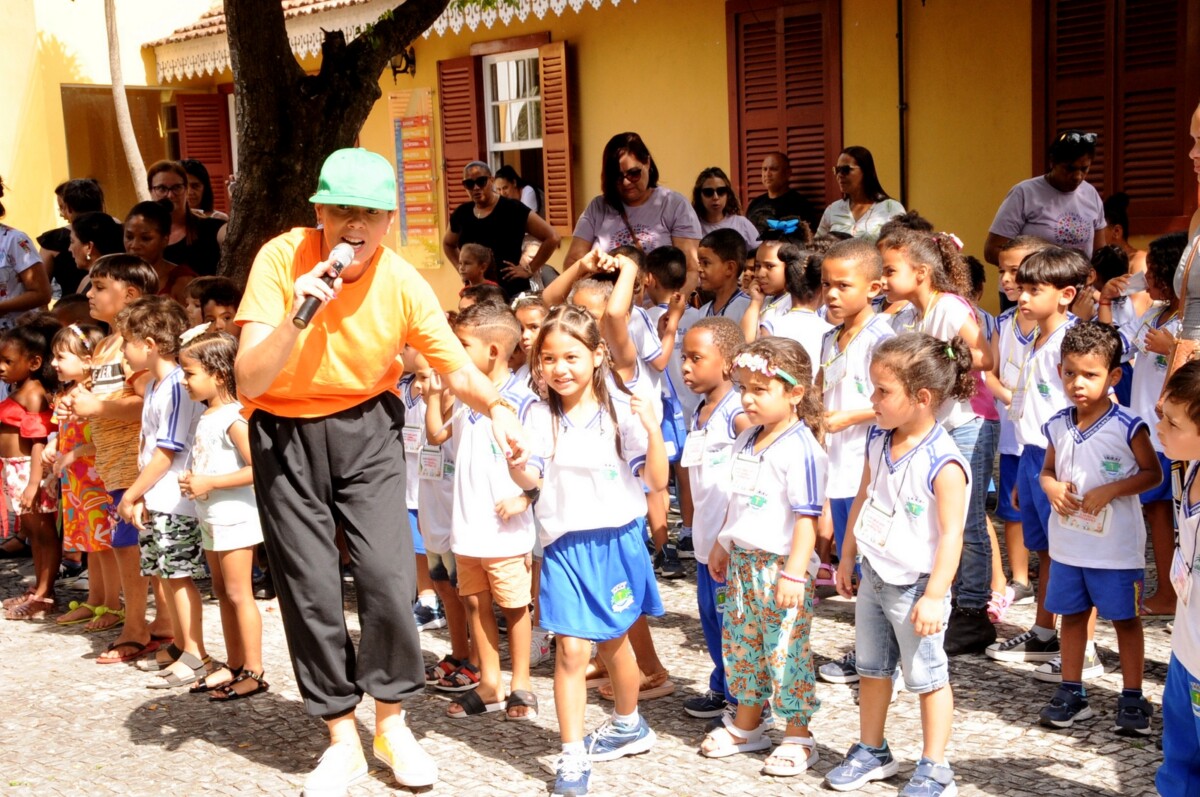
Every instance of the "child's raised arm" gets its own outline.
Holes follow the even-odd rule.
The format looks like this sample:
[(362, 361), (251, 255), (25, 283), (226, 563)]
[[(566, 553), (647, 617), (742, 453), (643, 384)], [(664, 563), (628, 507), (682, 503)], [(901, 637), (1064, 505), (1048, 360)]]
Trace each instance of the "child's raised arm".
[(631, 258), (616, 255), (615, 262), (619, 270), (619, 275), (609, 299), (602, 323), (603, 336), (608, 347), (615, 371), (627, 382), (631, 381), (636, 373), (638, 354), (629, 332), (629, 316), (631, 311), (634, 285), (638, 272), (638, 266)]
[(593, 248), (567, 268), (542, 291), (542, 299), (548, 308), (567, 303), (571, 289), (576, 282), (591, 276), (599, 271), (599, 262), (603, 253)]
[(426, 405), (426, 415), (425, 419), (427, 440), (430, 445), (440, 445), (450, 439), (452, 435), (452, 427), (449, 423), (453, 406), (453, 401), (439, 373), (435, 372), (430, 375), (428, 393), (425, 397)]
[(759, 335), (761, 310), (765, 300), (765, 296), (757, 280), (753, 279), (749, 288), (750, 302), (740, 322), (743, 334), (748, 343), (756, 340)]

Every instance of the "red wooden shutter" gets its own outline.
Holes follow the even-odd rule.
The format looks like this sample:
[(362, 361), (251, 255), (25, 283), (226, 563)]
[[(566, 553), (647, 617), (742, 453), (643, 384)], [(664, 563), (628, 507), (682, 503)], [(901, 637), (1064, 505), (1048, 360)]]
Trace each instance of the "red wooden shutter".
[(566, 46), (564, 42), (552, 42), (539, 47), (539, 61), (542, 110), (543, 171), (546, 221), (566, 237), (573, 231), (575, 221), (569, 114), (569, 90)]
[(447, 227), (452, 210), (471, 198), (461, 184), (464, 166), (472, 161), (485, 159), (485, 115), (482, 75), (477, 58), (469, 56), (438, 62), (438, 81), (441, 115), (441, 141), (442, 145), (445, 215)]
[(233, 167), (228, 114), (228, 100), (224, 94), (195, 94), (177, 93), (174, 98), (177, 109), (181, 157), (200, 160), (209, 172), (214, 196), (214, 209), (228, 213), (230, 204), (225, 185)]
[(762, 158), (776, 149), (787, 153), (792, 165), (792, 186), (818, 207), (823, 207), (835, 193), (830, 167), (841, 147), (840, 33), (838, 4), (832, 0), (802, 3), (773, 2), (769, 0), (739, 0), (726, 4), (729, 35), (732, 115), (731, 120), (732, 177), (745, 201), (762, 191), (759, 179)]

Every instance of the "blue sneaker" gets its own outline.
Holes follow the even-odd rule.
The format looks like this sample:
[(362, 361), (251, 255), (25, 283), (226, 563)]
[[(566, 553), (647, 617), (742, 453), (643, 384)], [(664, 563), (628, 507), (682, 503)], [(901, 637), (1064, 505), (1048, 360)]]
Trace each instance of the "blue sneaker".
[(643, 717), (639, 716), (638, 724), (628, 729), (617, 725), (610, 719), (584, 738), (584, 744), (591, 762), (611, 761), (621, 757), (647, 752), (652, 748), (656, 740), (656, 735)]
[(1041, 711), (1039, 715), (1039, 723), (1046, 727), (1065, 729), (1072, 726), (1074, 722), (1091, 719), (1094, 715), (1086, 697), (1064, 687), (1060, 686), (1054, 694), (1050, 702)]
[(935, 764), (931, 759), (922, 757), (919, 761), (912, 777), (908, 783), (900, 793), (900, 797), (953, 797), (958, 793), (952, 769), (948, 766)]
[(851, 747), (843, 761), (826, 775), (825, 782), (831, 789), (838, 791), (857, 791), (870, 781), (886, 779), (896, 774), (899, 767), (885, 741), (882, 751), (878, 753), (873, 752), (860, 742)]
[(1153, 709), (1150, 703), (1142, 696), (1128, 697), (1123, 695), (1118, 698), (1118, 707), (1114, 730), (1117, 734), (1131, 736), (1145, 736), (1150, 734), (1151, 730), (1150, 726)]
[(688, 715), (698, 718), (708, 718), (719, 717), (724, 713), (727, 703), (723, 694), (708, 690), (704, 695), (691, 698), (683, 701), (683, 708)]
[(591, 764), (586, 755), (564, 755), (557, 760), (555, 774), (556, 778), (552, 794), (568, 797), (577, 797), (588, 794), (588, 787), (591, 770)]

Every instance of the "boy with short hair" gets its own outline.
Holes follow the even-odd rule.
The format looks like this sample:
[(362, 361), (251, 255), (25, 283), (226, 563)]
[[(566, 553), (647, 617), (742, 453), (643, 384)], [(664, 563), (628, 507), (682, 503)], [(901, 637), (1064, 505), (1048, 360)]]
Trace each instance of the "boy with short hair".
[[(457, 719), (504, 709), (509, 720), (531, 720), (537, 717), (538, 700), (532, 691), (529, 673), (531, 624), (528, 607), (531, 601), (531, 553), (536, 538), (531, 509), (537, 491), (525, 492), (513, 482), (504, 456), (495, 445), (489, 418), (468, 408), (454, 411), (448, 428), (426, 425), (430, 444), (442, 444), (454, 436), (458, 453), (455, 477), (450, 541), (457, 568), (458, 592), (465, 604), (479, 664), (479, 682), (476, 690), (464, 692), (451, 705), (447, 715)], [(473, 361), (522, 418), (538, 397), (509, 370), (508, 361), (520, 341), (521, 327), (514, 314), (507, 307), (487, 303), (474, 305), (459, 315), (453, 330)], [(498, 631), (491, 606), (494, 599), (507, 619), (512, 668), (511, 690), (505, 702), (500, 667)], [(441, 409), (440, 400), (431, 398), (429, 417)]]
[[(95, 466), (115, 506), (138, 475), (137, 459), (143, 396), (150, 374), (126, 368), (121, 334), (115, 331), (99, 343), (93, 356), (91, 388), (78, 388), (60, 401), (60, 412), (69, 412), (91, 421), (92, 438), (96, 449)], [(138, 530), (129, 522), (119, 521), (112, 532), (113, 551), (116, 556), (124, 600), (124, 623), (119, 635), (97, 658), (98, 664), (112, 664), (136, 660), (160, 647), (153, 632), (169, 637), (171, 628), (165, 623), (146, 623), (147, 580), (141, 573)], [(90, 272), (91, 283), (86, 296), (93, 319), (112, 325), (119, 312), (135, 299), (158, 292), (158, 279), (154, 269), (135, 255), (113, 254), (97, 259)], [(99, 631), (118, 625), (120, 615), (98, 617), (89, 627)]]
[(234, 281), (223, 277), (216, 277), (204, 287), (199, 296), (201, 311), (201, 323), (209, 323), (214, 331), (226, 332), (239, 339), (241, 327), (233, 322), (242, 297), (242, 291)]
[(1162, 481), (1162, 471), (1145, 422), (1118, 405), (1108, 393), (1120, 378), (1124, 345), (1119, 333), (1109, 325), (1088, 321), (1073, 325), (1063, 336), (1059, 369), (1064, 389), (1072, 407), (1059, 411), (1043, 426), (1048, 443), (1039, 482), (1053, 509), (1048, 526), (1051, 563), (1050, 582), (1046, 591), (1046, 610), (1062, 615), (1062, 681), (1050, 702), (1040, 713), (1041, 725), (1063, 729), (1093, 716), (1082, 683), (1082, 671), (1092, 609), (1113, 623), (1117, 635), (1124, 687), (1118, 700), (1115, 731), (1124, 735), (1149, 735), (1151, 707), (1142, 694), (1144, 643), (1140, 612), (1144, 576), (1146, 531), (1137, 495)]
[(721, 316), (730, 318), (739, 324), (750, 304), (750, 296), (739, 287), (739, 279), (745, 267), (747, 248), (745, 238), (735, 230), (724, 228), (712, 231), (703, 237), (698, 245), (699, 277), (699, 289), (712, 295), (712, 300), (703, 305), (699, 311), (702, 317)]
[(132, 368), (149, 373), (143, 404), (138, 462), (140, 473), (124, 493), (116, 508), (121, 518), (139, 528), (142, 575), (159, 579), (165, 591), (175, 644), (174, 659), (160, 672), (163, 682), (151, 688), (177, 687), (194, 683), (207, 674), (211, 663), (205, 652), (202, 634), (202, 600), (193, 578), (206, 576), (201, 531), (193, 500), (182, 495), (178, 477), (186, 470), (197, 423), (205, 406), (191, 399), (185, 388), (182, 368), (178, 364), (179, 337), (187, 328), (187, 318), (182, 306), (165, 296), (147, 296), (133, 301), (116, 316), (115, 325), (124, 339), (123, 353)]
[[(870, 376), (871, 353), (880, 342), (896, 335), (887, 316), (876, 314), (872, 303), (882, 289), (882, 258), (877, 248), (869, 240), (855, 238), (837, 242), (829, 248), (822, 263), (822, 283), (828, 320), (835, 325), (823, 338), (817, 381), (825, 404), (827, 429), (826, 440), (829, 473), (827, 495), (834, 533), (835, 553), (840, 556), (850, 509), (858, 491), (866, 449), (867, 431), (875, 419), (871, 398), (874, 388)], [(842, 659), (820, 666), (817, 676), (832, 683), (853, 683), (859, 681), (853, 647)]]
[[(1062, 339), (1068, 329), (1078, 320), (1067, 311), (1089, 276), (1090, 264), (1079, 252), (1051, 245), (1024, 258), (1016, 274), (1020, 290), (1018, 310), (1022, 317), (1039, 324), (1034, 338), (1017, 354), (1019, 379), (1011, 395), (1008, 414), (1014, 422), (1017, 442), (1024, 447), (1018, 465), (1015, 493), (1026, 548), (1039, 556), (1036, 622), (1030, 630), (1008, 640), (991, 644), (984, 653), (990, 658), (1001, 661), (1044, 662), (1048, 665), (1058, 658), (1060, 644), (1055, 630), (1056, 616), (1046, 608), (1045, 597), (1050, 575), (1048, 527), (1052, 507), (1039, 483), (1048, 441), (1044, 431), (1045, 422), (1069, 405), (1059, 373)], [(1090, 645), (1090, 661), (1085, 662), (1085, 676), (1104, 673)]]

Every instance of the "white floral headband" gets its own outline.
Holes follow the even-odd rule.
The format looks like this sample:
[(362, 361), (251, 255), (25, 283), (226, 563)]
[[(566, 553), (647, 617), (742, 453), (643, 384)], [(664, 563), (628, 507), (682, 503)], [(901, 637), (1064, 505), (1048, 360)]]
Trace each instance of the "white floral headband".
[(798, 386), (798, 380), (784, 370), (770, 364), (764, 356), (747, 352), (735, 356), (733, 365), (737, 368), (741, 368), (754, 373), (760, 373), (770, 378), (778, 378), (793, 386)]

